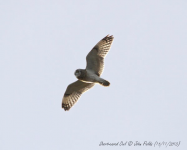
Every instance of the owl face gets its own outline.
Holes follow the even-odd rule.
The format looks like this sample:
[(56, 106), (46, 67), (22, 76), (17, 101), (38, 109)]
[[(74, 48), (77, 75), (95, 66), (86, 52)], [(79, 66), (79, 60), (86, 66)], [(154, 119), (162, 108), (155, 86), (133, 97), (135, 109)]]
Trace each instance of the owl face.
[(74, 75), (78, 78), (80, 75), (81, 77), (81, 70), (79, 69), (77, 69), (74, 74), (76, 74)]

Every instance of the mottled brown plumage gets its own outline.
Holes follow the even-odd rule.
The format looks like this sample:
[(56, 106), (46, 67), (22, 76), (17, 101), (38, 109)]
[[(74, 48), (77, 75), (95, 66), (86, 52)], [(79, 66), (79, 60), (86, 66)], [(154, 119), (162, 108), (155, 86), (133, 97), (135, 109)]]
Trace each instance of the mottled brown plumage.
[(94, 83), (98, 83), (104, 86), (109, 86), (110, 84), (109, 82), (104, 79), (100, 78), (104, 68), (104, 59), (106, 55), (110, 49), (112, 43), (114, 38), (111, 36), (108, 35), (98, 42), (88, 54), (86, 58), (87, 64), (86, 69), (77, 69), (75, 72), (75, 76), (76, 76), (78, 80), (75, 82), (69, 85), (66, 90), (62, 101), (62, 108), (64, 108), (64, 110), (69, 110), (77, 101), (80, 98), (81, 94), (85, 92), (91, 88), (96, 84)]
[(107, 36), (105, 37), (94, 46), (92, 50), (88, 53), (87, 58), (86, 56), (87, 64), (86, 69), (91, 70), (95, 71), (93, 72), (96, 73), (99, 77), (102, 73), (104, 68), (104, 59), (106, 55), (110, 49), (112, 43), (114, 38), (112, 37), (114, 36)]

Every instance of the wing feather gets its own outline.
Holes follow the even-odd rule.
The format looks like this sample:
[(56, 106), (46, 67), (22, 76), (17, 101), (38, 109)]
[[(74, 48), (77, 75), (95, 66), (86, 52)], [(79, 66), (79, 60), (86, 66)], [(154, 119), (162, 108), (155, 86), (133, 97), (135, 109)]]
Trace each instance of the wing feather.
[(85, 92), (94, 86), (94, 83), (86, 83), (79, 80), (77, 80), (77, 81), (71, 84), (67, 87), (66, 91), (62, 100), (62, 109), (63, 107), (65, 111), (70, 109), (78, 100), (80, 98), (81, 94)]
[(86, 69), (90, 70), (97, 74), (99, 77), (102, 73), (104, 68), (104, 59), (106, 55), (109, 51), (113, 41), (114, 37), (112, 36), (107, 35), (106, 37), (105, 37), (96, 44), (93, 48), (88, 54), (86, 58), (87, 62), (87, 64)]

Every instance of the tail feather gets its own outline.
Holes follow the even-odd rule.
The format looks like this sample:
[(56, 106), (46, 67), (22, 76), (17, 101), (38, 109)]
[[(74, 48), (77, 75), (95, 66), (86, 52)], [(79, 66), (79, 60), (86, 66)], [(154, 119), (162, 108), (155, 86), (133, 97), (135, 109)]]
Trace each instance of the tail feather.
[(103, 80), (99, 82), (102, 86), (109, 86), (110, 85), (110, 81), (109, 83), (108, 81), (103, 79)]

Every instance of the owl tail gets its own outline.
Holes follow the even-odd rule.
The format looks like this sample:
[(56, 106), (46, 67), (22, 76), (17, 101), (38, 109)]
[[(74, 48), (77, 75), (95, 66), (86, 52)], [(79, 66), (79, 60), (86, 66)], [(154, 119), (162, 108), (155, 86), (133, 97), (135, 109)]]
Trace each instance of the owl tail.
[(100, 84), (103, 86), (109, 86), (110, 84), (111, 83), (106, 80), (102, 79), (99, 81), (99, 85)]

